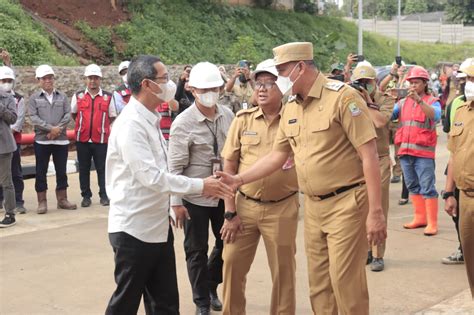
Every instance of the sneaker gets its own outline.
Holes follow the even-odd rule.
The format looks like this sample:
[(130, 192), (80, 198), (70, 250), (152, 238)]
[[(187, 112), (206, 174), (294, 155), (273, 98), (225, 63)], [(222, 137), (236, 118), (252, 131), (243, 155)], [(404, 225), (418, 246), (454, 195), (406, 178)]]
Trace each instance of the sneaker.
[(100, 204), (103, 206), (109, 206), (110, 202), (111, 201), (107, 198), (109, 197), (101, 197), (100, 200)]
[(446, 257), (441, 260), (443, 264), (451, 265), (458, 264), (464, 264), (464, 259), (463, 254), (459, 248), (457, 251)]
[(398, 203), (400, 205), (405, 205), (410, 201), (407, 199), (403, 199), (403, 198), (399, 200)]
[(12, 226), (16, 224), (15, 216), (10, 214), (6, 214), (4, 219), (0, 222), (0, 228), (4, 228)]
[(91, 199), (87, 197), (84, 197), (81, 202), (81, 207), (90, 207), (91, 205)]
[(19, 205), (19, 207), (18, 205), (16, 209), (15, 209), (17, 213), (21, 214), (25, 214), (27, 211), (27, 210), (23, 205)]
[(390, 182), (393, 183), (399, 183), (401, 180), (400, 176), (394, 176), (392, 177)]
[(374, 258), (370, 266), (371, 271), (376, 272), (383, 271), (384, 269), (384, 262), (383, 258)]
[(373, 260), (372, 251), (369, 250), (368, 253), (366, 264), (366, 265), (371, 264)]

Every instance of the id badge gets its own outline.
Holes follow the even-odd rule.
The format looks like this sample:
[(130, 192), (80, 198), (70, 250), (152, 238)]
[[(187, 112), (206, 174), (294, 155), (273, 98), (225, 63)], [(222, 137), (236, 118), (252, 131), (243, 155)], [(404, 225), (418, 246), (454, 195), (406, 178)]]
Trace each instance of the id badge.
[(242, 108), (245, 110), (248, 109), (248, 103), (247, 102), (243, 102), (242, 104)]
[(222, 163), (221, 159), (217, 158), (213, 158), (212, 160), (211, 158), (212, 168), (212, 172), (213, 176), (217, 171), (222, 171)]

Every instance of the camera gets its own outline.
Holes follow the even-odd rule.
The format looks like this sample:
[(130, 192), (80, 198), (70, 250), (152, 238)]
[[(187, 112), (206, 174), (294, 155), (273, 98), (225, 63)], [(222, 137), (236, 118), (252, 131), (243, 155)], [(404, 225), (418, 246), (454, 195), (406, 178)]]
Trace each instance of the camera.
[(408, 93), (408, 89), (396, 89), (397, 94), (397, 98), (403, 98), (407, 97)]
[(353, 81), (349, 83), (349, 87), (350, 86), (355, 89), (361, 92), (362, 92), (362, 89), (367, 90), (366, 84), (356, 80), (357, 81)]

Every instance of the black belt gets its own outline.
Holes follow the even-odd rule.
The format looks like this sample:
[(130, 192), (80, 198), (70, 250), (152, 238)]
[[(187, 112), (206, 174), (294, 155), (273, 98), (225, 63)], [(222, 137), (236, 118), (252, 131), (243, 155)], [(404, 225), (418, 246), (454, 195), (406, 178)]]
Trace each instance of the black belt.
[(263, 203), (276, 203), (280, 202), (289, 198), (297, 193), (297, 191), (296, 191), (285, 197), (278, 200), (273, 200), (263, 201), (263, 200), (251, 197), (245, 194), (241, 191), (239, 189), (239, 193), (246, 199), (248, 199), (256, 202)]
[(318, 201), (326, 199), (337, 195), (354, 188), (357, 187), (359, 187), (365, 184), (365, 182), (360, 182), (362, 183), (359, 183), (347, 186), (342, 187), (333, 192), (323, 195), (318, 195), (312, 197), (318, 200)]

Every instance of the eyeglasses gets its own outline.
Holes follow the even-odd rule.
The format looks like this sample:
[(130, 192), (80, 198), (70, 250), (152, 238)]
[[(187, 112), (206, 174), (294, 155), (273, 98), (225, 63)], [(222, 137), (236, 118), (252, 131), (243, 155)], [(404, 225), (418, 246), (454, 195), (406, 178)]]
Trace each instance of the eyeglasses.
[(255, 84), (255, 88), (258, 89), (262, 88), (262, 87), (267, 90), (272, 88), (276, 83), (274, 82), (263, 82), (265, 83), (259, 82), (257, 81)]
[(169, 79), (169, 75), (167, 73), (166, 75), (159, 77), (155, 77), (154, 80), (165, 81), (166, 83)]

